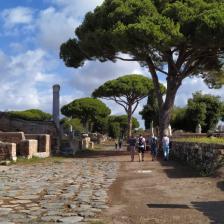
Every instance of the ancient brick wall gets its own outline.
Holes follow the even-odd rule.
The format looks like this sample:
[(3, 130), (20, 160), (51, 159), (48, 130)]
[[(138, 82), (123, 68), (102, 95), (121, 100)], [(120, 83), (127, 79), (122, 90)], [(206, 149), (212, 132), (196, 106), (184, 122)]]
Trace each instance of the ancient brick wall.
[(6, 113), (2, 112), (0, 112), (0, 131), (7, 132), (18, 132), (20, 131), (25, 133), (26, 134), (49, 134), (51, 137), (51, 146), (52, 152), (53, 154), (60, 149), (60, 136), (59, 131), (58, 131), (56, 126), (53, 121), (28, 121), (20, 119), (12, 118), (9, 117)]
[(0, 161), (3, 160), (11, 160), (15, 161), (17, 159), (16, 154), (16, 144), (14, 143), (6, 143), (0, 142)]
[(219, 167), (224, 165), (224, 145), (218, 144), (195, 143), (187, 142), (178, 142), (172, 141), (172, 145), (170, 153), (173, 158), (189, 165), (198, 171), (203, 175), (209, 175), (213, 173)]

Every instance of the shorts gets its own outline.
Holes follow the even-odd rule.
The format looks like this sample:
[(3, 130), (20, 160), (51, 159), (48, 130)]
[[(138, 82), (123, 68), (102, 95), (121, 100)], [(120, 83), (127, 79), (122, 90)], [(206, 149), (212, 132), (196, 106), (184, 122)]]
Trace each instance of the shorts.
[(145, 152), (145, 148), (143, 147), (138, 147), (138, 152), (140, 153), (144, 153)]

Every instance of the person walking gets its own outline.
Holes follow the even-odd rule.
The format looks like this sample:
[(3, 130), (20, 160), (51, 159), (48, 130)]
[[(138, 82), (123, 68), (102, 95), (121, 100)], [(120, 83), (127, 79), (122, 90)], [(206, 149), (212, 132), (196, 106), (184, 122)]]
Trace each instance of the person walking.
[(122, 139), (119, 139), (118, 146), (119, 144), (119, 150), (121, 150), (122, 146)]
[(135, 150), (136, 146), (136, 142), (137, 142), (136, 138), (132, 135), (129, 139), (128, 141), (129, 147), (131, 158), (131, 162), (135, 161), (134, 160)]
[(138, 146), (139, 159), (139, 163), (140, 161), (144, 161), (144, 151), (145, 153), (146, 143), (145, 138), (141, 135), (140, 135), (137, 142)]
[(163, 148), (164, 159), (165, 161), (169, 160), (169, 147), (170, 141), (168, 136), (166, 135), (168, 134), (165, 134), (162, 140)]
[(151, 153), (152, 157), (152, 161), (156, 160), (157, 159), (158, 145), (158, 138), (154, 135), (152, 135), (149, 141), (150, 145)]
[(118, 142), (116, 138), (115, 143), (115, 150), (119, 149), (118, 148)]

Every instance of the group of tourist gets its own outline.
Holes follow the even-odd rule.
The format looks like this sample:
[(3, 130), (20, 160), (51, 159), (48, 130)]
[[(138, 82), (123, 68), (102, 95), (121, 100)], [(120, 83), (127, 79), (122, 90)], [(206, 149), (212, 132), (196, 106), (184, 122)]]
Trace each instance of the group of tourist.
[[(133, 162), (136, 149), (138, 150), (139, 160), (139, 162), (144, 161), (144, 154), (146, 150), (146, 139), (141, 135), (137, 138), (132, 135), (130, 139), (129, 137), (128, 143), (130, 151), (131, 157), (131, 161)], [(152, 157), (152, 161), (156, 160), (157, 159), (158, 149), (158, 138), (154, 135), (152, 135), (148, 140), (148, 144), (149, 142)], [(165, 134), (162, 140), (162, 143), (164, 160), (168, 160), (169, 158), (170, 142), (169, 137)]]

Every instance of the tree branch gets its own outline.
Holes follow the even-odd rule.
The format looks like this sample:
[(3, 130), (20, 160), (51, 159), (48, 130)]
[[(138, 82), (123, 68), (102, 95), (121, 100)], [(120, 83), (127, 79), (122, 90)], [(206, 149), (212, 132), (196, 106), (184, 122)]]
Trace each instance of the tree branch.
[(139, 104), (139, 101), (138, 101), (135, 106), (133, 110), (132, 111), (132, 115), (134, 113), (137, 108)]
[(163, 102), (162, 94), (160, 90), (160, 84), (158, 78), (158, 76), (156, 72), (154, 64), (151, 58), (149, 57), (146, 58), (147, 65), (148, 63), (149, 70), (151, 74), (155, 90), (157, 95), (158, 103), (159, 107), (162, 108)]
[(118, 59), (124, 61), (139, 61), (136, 59), (130, 59), (124, 58), (117, 56), (113, 58)]

